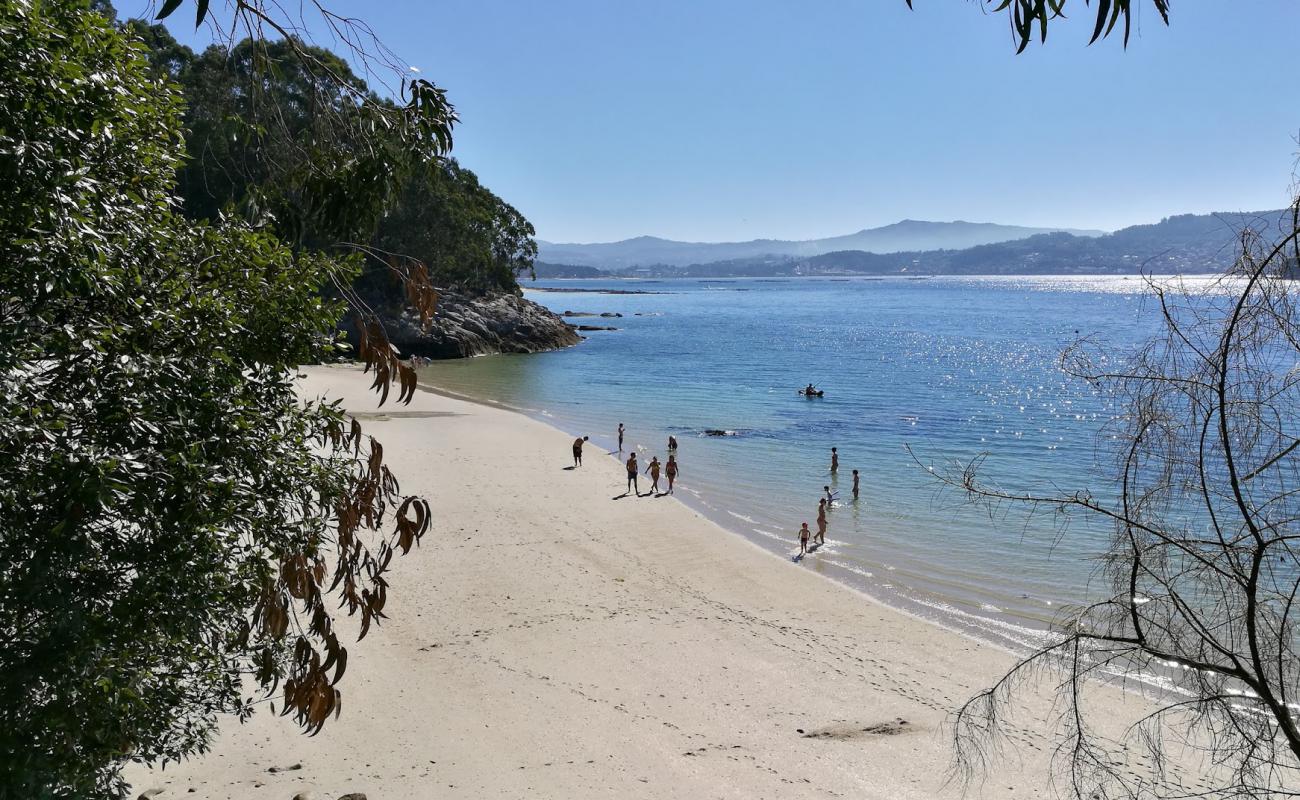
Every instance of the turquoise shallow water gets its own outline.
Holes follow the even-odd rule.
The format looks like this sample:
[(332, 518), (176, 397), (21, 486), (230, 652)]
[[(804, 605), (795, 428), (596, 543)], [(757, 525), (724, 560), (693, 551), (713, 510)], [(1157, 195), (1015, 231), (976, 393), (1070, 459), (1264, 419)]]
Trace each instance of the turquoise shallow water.
[[(1111, 490), (1104, 467), (1110, 454), (1099, 432), (1115, 411), (1091, 387), (1067, 377), (1057, 366), (1062, 349), (1080, 336), (1093, 336), (1122, 349), (1151, 336), (1157, 323), (1153, 299), (1139, 278), (1029, 278), (836, 279), (672, 281), (554, 281), (532, 284), (565, 289), (632, 289), (656, 294), (604, 294), (587, 291), (530, 292), (529, 297), (558, 311), (621, 313), (615, 319), (573, 320), (620, 327), (618, 331), (592, 332), (581, 346), (560, 352), (437, 363), (424, 371), (426, 381), (449, 390), (515, 407), (612, 450), (618, 421), (628, 427), (627, 444), (663, 460), (670, 432), (681, 442), (679, 498), (773, 552), (787, 557), (797, 550), (795, 532), (804, 520), (815, 529), (817, 497), (828, 482), (841, 499), (831, 514), (827, 545), (792, 568), (817, 570), (892, 603), (1013, 647), (1034, 644), (1060, 607), (1101, 594), (1097, 560), (1110, 528), (1076, 521), (1063, 531), (1049, 515), (1034, 517), (1017, 507), (975, 508), (943, 486), (927, 471), (987, 454), (981, 473), (990, 482), (1015, 491)], [(810, 381), (825, 389), (825, 399), (805, 400), (795, 390)], [(848, 496), (853, 468), (861, 470), (862, 492), (856, 504)], [(553, 480), (563, 480), (569, 453), (557, 451)], [(831, 446), (840, 449), (840, 473), (828, 476)], [(735, 436), (704, 437), (705, 429), (733, 430)]]

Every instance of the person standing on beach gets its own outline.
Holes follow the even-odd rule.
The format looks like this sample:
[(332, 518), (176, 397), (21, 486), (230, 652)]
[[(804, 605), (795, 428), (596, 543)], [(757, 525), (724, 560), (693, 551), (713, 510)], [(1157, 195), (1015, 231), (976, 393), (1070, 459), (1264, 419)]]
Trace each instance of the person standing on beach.
[(626, 464), (628, 483), (628, 493), (634, 492), (640, 497), (639, 488), (637, 483), (638, 475), (638, 468), (635, 451), (629, 457)]
[(624, 434), (624, 424), (620, 422), (618, 426), (617, 436), (618, 442), (618, 452), (623, 452)]
[(858, 499), (859, 493), (859, 471), (855, 468), (852, 472), (852, 494), (855, 501)]
[(670, 454), (665, 465), (665, 473), (668, 483), (668, 494), (672, 494), (674, 482), (677, 475), (679, 467), (674, 454)]
[(811, 533), (807, 522), (803, 522), (799, 532), (800, 552), (800, 556), (806, 555), (809, 539)]
[(651, 490), (649, 494), (654, 495), (659, 491), (658, 486), (658, 482), (660, 475), (661, 464), (655, 455), (649, 464), (646, 471), (650, 476), (652, 480)]
[(831, 447), (831, 462), (830, 471), (832, 474), (837, 473), (839, 461), (836, 447)]
[(817, 519), (818, 525), (818, 531), (816, 535), (816, 541), (820, 543), (824, 544), (825, 540), (824, 535), (827, 529), (826, 506), (826, 501), (822, 498), (819, 502), (819, 506)]
[(589, 440), (589, 436), (584, 436), (575, 440), (572, 448), (575, 468), (582, 465), (582, 453), (584, 441), (585, 442)]

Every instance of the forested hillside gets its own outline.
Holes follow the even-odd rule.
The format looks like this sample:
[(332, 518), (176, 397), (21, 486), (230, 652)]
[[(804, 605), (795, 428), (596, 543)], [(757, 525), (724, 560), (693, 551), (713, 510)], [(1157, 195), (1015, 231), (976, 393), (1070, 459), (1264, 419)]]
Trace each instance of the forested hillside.
[[(213, 220), (224, 212), (275, 227), (285, 239), (302, 247), (357, 251), (367, 257), (354, 287), (370, 304), (399, 305), (404, 301), (400, 285), (390, 277), (386, 259), (408, 257), (426, 264), (433, 285), (476, 291), (517, 291), (517, 275), (530, 270), (536, 253), (533, 226), (515, 209), (480, 183), (474, 173), (450, 158), (421, 164), (403, 157), (399, 144), (360, 136), (355, 121), (354, 97), (327, 85), (320, 68), (308, 64), (284, 41), (256, 45), (246, 39), (231, 48), (215, 45), (198, 54), (177, 42), (164, 27), (133, 20), (126, 27), (146, 42), (155, 71), (179, 84), (183, 95), (186, 162), (177, 175), (183, 214), (197, 220)], [(342, 59), (327, 50), (299, 43), (295, 45), (353, 88), (353, 94), (390, 107), (394, 104), (376, 96)], [(348, 185), (350, 194), (368, 194), (369, 215), (355, 217), (325, 182)], [(399, 181), (367, 174), (379, 164), (398, 165)], [(257, 59), (275, 64), (271, 71)]]

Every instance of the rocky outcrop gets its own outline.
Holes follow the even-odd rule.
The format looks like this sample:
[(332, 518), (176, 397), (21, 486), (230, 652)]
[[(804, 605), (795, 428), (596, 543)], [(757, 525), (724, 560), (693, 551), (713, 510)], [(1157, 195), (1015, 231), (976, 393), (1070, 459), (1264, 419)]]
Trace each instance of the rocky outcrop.
[[(582, 339), (571, 326), (550, 310), (514, 294), (473, 295), (452, 291), (443, 291), (433, 321), (428, 331), (422, 328), (418, 316), (409, 311), (380, 315), (390, 340), (403, 357), (418, 356), (433, 359), (459, 358), (498, 353), (529, 353), (558, 349), (579, 343)], [(351, 343), (357, 343), (353, 321), (345, 317), (342, 327)]]

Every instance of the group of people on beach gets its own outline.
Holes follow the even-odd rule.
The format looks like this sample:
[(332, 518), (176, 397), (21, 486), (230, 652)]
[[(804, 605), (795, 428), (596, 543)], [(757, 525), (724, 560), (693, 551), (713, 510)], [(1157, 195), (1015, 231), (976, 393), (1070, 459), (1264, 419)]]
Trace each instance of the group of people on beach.
[[(834, 506), (836, 495), (832, 490), (830, 485), (823, 485), (824, 495), (820, 497), (818, 503), (817, 520), (818, 528), (815, 534), (811, 531), (807, 522), (803, 522), (798, 534), (800, 550), (797, 559), (802, 558), (809, 550), (810, 539), (817, 545), (823, 545), (828, 524), (827, 512)], [(830, 473), (833, 479), (838, 476), (839, 458), (837, 447), (831, 447)], [(852, 497), (856, 503), (859, 496), (859, 471), (855, 468), (852, 472)]]
[[(627, 478), (627, 489), (624, 496), (635, 493), (637, 497), (672, 495), (675, 481), (680, 472), (677, 460), (678, 443), (675, 436), (669, 435), (667, 461), (661, 463), (657, 456), (653, 456), (643, 472), (651, 478), (650, 491), (643, 495), (639, 490), (639, 478), (642, 474), (635, 450), (630, 452), (625, 462)], [(834, 506), (837, 495), (828, 484), (823, 486), (823, 494), (818, 501), (816, 534), (811, 530), (808, 522), (803, 522), (798, 532), (799, 550), (796, 560), (800, 559), (810, 551), (810, 540), (814, 548), (825, 544), (825, 536), (828, 526), (828, 513)], [(590, 437), (583, 436), (574, 440), (572, 450), (575, 469), (582, 465), (583, 447)], [(838, 447), (832, 447), (829, 472), (833, 480), (838, 477), (839, 461)], [(859, 471), (853, 468), (851, 494), (855, 503), (859, 497)], [(618, 453), (623, 453), (626, 430), (624, 424), (620, 422), (617, 431)], [(661, 475), (667, 479), (667, 490), (661, 492), (659, 484)]]
[[(635, 493), (637, 497), (648, 496), (660, 496), (673, 493), (675, 481), (679, 474), (679, 465), (676, 459), (678, 443), (674, 435), (669, 435), (667, 461), (661, 463), (657, 456), (653, 456), (643, 472), (651, 478), (650, 491), (644, 495), (640, 493), (638, 480), (641, 473), (636, 452), (632, 450), (625, 463), (627, 474), (627, 490), (624, 495)], [(584, 436), (574, 440), (573, 449), (574, 468), (581, 466), (583, 446), (589, 440), (589, 436)], [(626, 430), (624, 424), (620, 422), (617, 430), (618, 452), (623, 453)], [(667, 479), (667, 491), (661, 491), (659, 485), (661, 475)]]

